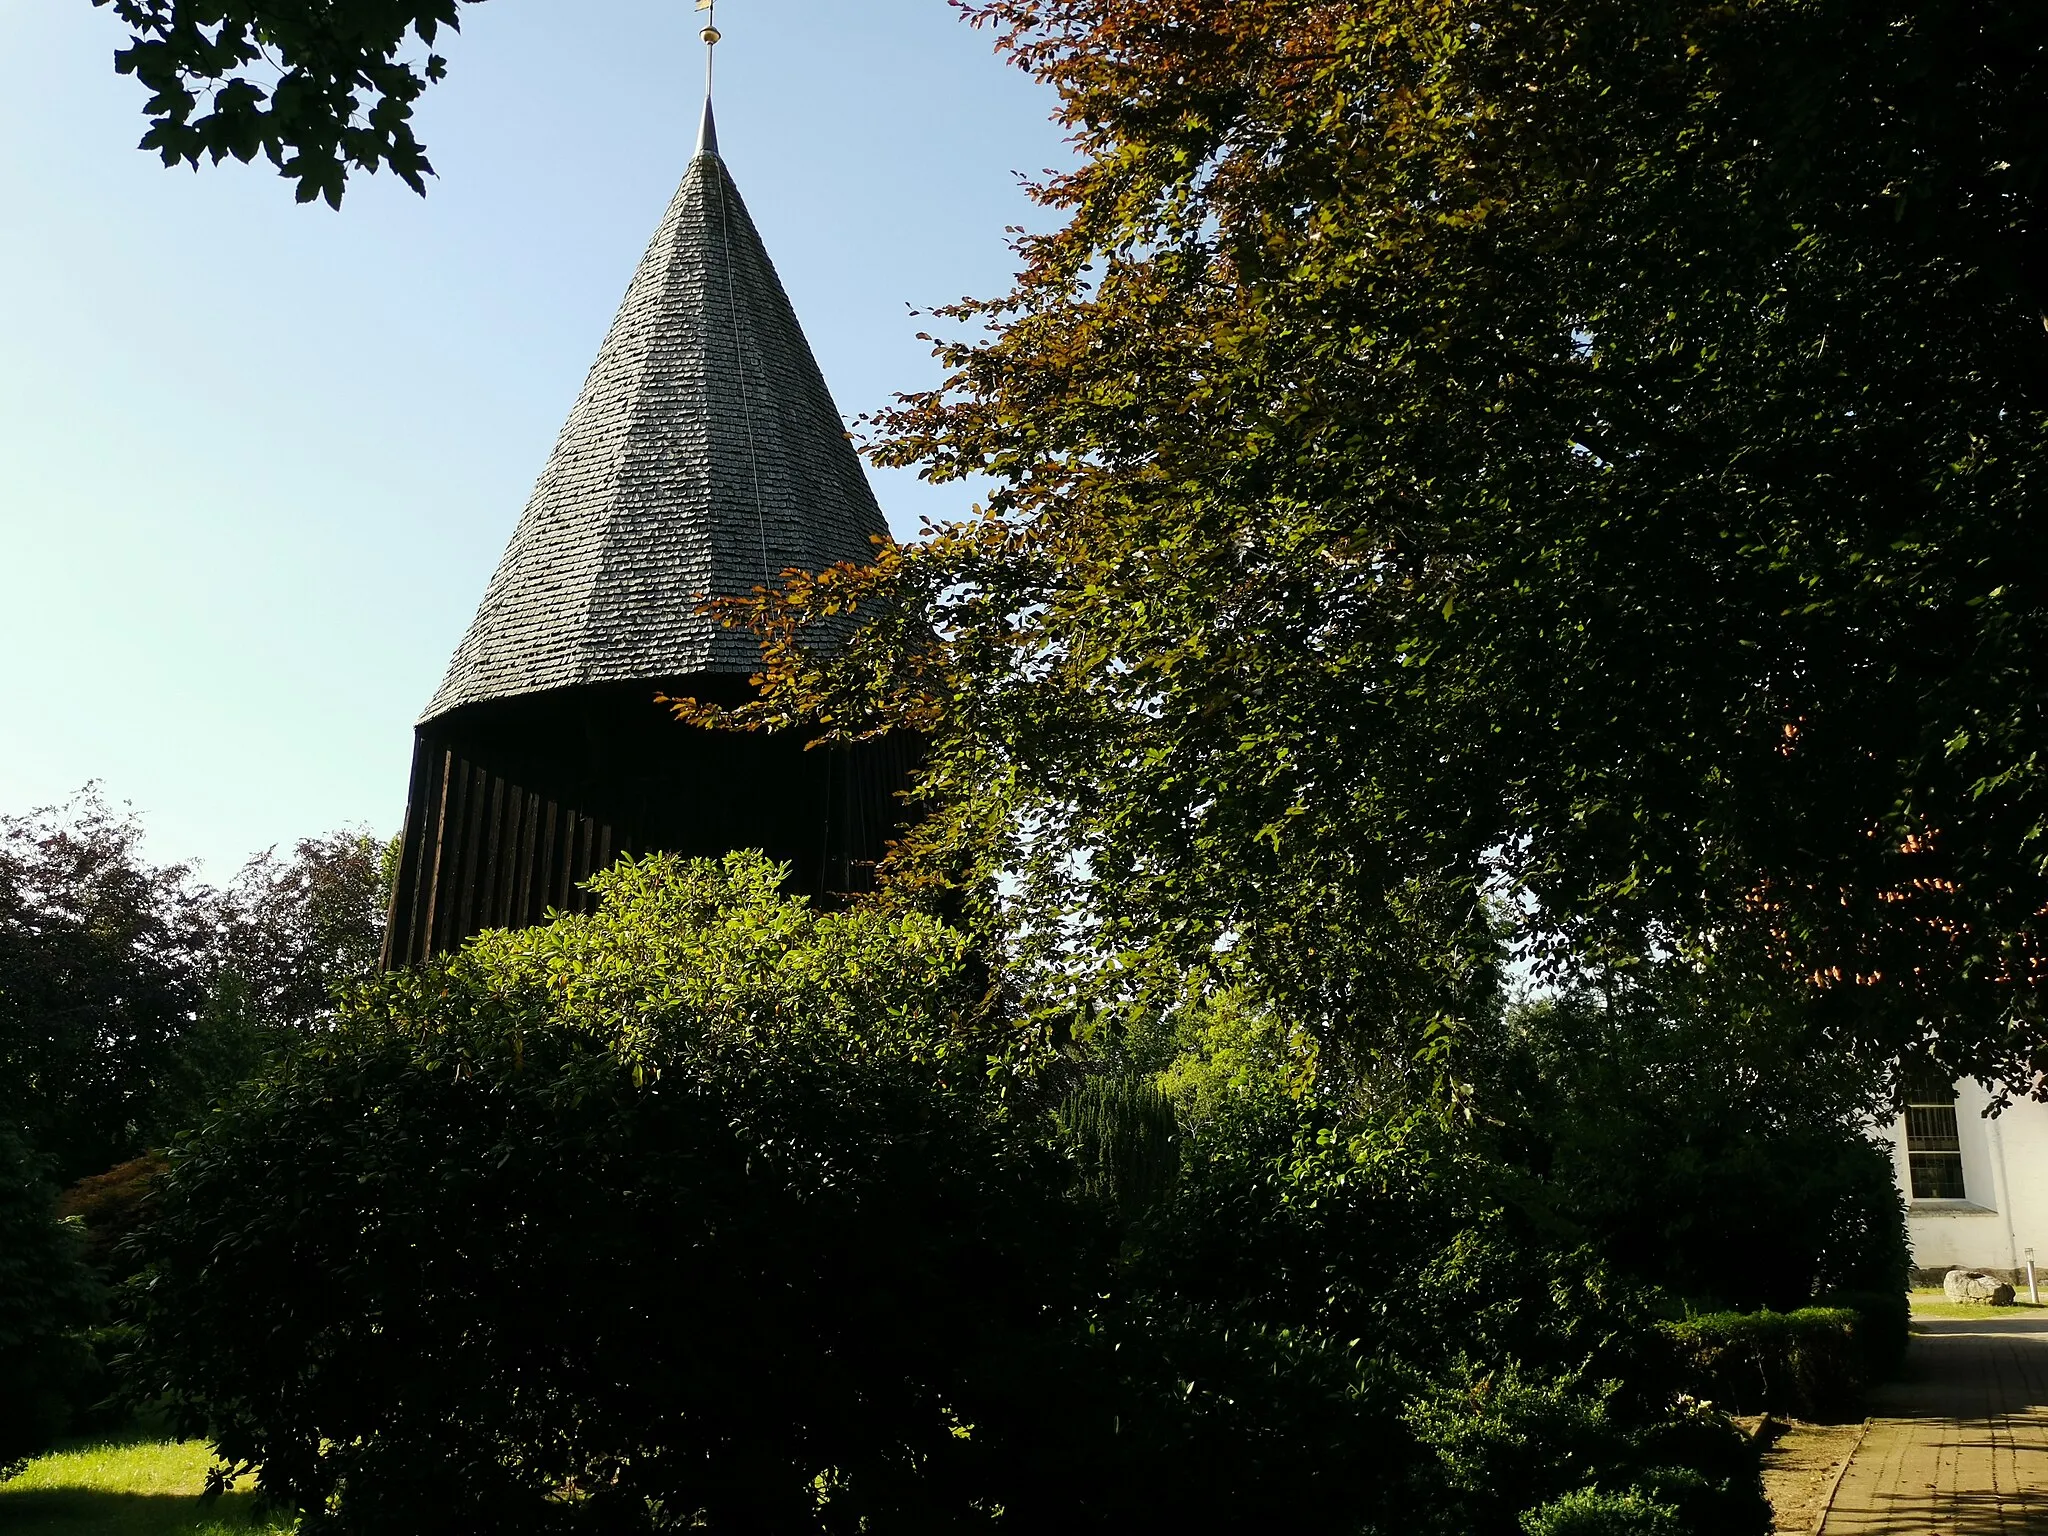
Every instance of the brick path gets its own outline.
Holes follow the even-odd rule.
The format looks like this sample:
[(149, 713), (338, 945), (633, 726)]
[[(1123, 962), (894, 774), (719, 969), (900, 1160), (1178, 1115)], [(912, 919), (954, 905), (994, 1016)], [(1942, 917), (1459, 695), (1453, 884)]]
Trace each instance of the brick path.
[(1990, 1313), (1981, 1320), (1917, 1319), (1907, 1379), (1874, 1395), (1870, 1425), (1841, 1479), (1817, 1536), (2048, 1536), (2048, 1317)]

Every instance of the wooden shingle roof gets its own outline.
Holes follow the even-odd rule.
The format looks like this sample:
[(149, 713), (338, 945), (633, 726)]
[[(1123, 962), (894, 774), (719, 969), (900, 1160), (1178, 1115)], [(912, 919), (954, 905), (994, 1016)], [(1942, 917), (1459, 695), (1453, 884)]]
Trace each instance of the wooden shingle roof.
[(757, 669), (759, 646), (746, 631), (722, 629), (696, 610), (705, 597), (746, 594), (791, 567), (810, 569), (873, 556), (872, 538), (887, 528), (806, 339), (717, 147), (708, 102), (700, 144), (638, 269), (475, 616), (421, 722), (469, 704), (573, 686)]

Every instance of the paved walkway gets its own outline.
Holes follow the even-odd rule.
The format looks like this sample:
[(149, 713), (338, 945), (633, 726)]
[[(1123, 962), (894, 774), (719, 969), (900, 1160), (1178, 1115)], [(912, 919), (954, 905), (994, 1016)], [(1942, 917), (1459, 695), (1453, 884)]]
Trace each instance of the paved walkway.
[(1817, 1536), (2048, 1536), (2048, 1317), (1990, 1312), (1982, 1319), (1916, 1318), (1907, 1379), (1873, 1394), (1871, 1422), (1840, 1480)]

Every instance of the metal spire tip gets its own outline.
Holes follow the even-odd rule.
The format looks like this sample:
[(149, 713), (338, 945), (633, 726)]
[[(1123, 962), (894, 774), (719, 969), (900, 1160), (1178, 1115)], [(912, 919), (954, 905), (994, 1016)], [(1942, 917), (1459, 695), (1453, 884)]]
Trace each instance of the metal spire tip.
[(715, 24), (715, 0), (697, 0), (696, 9), (706, 13), (706, 20), (700, 35), (706, 46), (705, 92), (696, 151), (697, 155), (719, 156), (712, 100), (714, 50), (722, 35)]

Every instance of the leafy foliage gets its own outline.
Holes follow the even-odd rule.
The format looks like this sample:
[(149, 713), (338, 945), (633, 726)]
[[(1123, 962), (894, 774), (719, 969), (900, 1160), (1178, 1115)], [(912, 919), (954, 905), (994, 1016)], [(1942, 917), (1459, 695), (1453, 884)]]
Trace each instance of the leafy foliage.
[[(1496, 928), (1558, 975), (1678, 951), (1810, 1013), (1820, 1041), (1884, 1057), (1936, 1040), (1944, 1067), (2026, 1086), (2044, 1081), (2044, 721), (2048, 549), (2034, 504), (2044, 456), (2048, 12), (1938, 0), (1519, 4), (1488, 0), (1206, 4), (1188, 0), (989, 0), (969, 13), (1059, 96), (1084, 163), (1038, 188), (1058, 227), (1019, 242), (1025, 266), (1011, 294), (949, 308), (948, 381), (887, 417), (881, 460), (995, 484), (984, 518), (762, 600), (770, 695), (741, 720), (925, 729), (930, 819), (897, 860), (906, 879), (977, 867), (1017, 933), (1078, 940), (1120, 973), (1225, 957), (1319, 1034), (1424, 1051), (1483, 1015)], [(852, 607), (870, 621), (863, 639), (831, 657), (798, 641)]]
[(1222, 1011), (1199, 1027), (1227, 1063), (1176, 1131), (1159, 1123), (1165, 1095), (1134, 1065), (1105, 1090), (1057, 1091), (1073, 1068), (995, 1006), (961, 935), (915, 912), (817, 913), (778, 894), (778, 871), (754, 854), (714, 864), (654, 857), (600, 876), (596, 912), (477, 939), (452, 961), (378, 982), (176, 1150), (149, 1237), (149, 1358), (189, 1419), (319, 1528), (422, 1531), (904, 1528), (1060, 1531), (1170, 1527), (1515, 1536), (1522, 1514), (1586, 1486), (1656, 1498), (1700, 1535), (1761, 1531), (1753, 1467), (1733, 1430), (1677, 1401), (1676, 1361), (1638, 1293), (1498, 1198), (1489, 1173), (1425, 1118), (1391, 1125), (1306, 1093), (1297, 1060)]
[[(1512, 1533), (1529, 1510), (1590, 1485), (1620, 1497), (1648, 1489), (1684, 1516), (1674, 1530), (1759, 1531), (1765, 1522), (1751, 1464), (1728, 1425), (1682, 1405), (1678, 1364), (1651, 1322), (1652, 1295), (1611, 1272), (1429, 1116), (1390, 1117), (1327, 1091), (1304, 1092), (1291, 1064), (1257, 1075), (1241, 1069), (1188, 1121), (1182, 1178), (1127, 1239), (1106, 1317), (1128, 1369), (1182, 1384), (1181, 1400), (1157, 1428), (1188, 1449), (1174, 1476), (1188, 1523), (1252, 1529), (1283, 1512), (1302, 1529)], [(1225, 1049), (1251, 1032), (1224, 1013), (1203, 1031)]]
[(1874, 1123), (1889, 1111), (1884, 1068), (1825, 1052), (1807, 1019), (1757, 1007), (1733, 1007), (1687, 971), (1664, 968), (1511, 1008), (1498, 1033), (1476, 1037), (1459, 1072), (1475, 1084), (1470, 1102), (1478, 1144), (1504, 1167), (1527, 1170), (1560, 1214), (1618, 1270), (1700, 1307), (1792, 1311), (1839, 1293), (1868, 1292), (1903, 1298), (1908, 1264), (1904, 1212), (1888, 1147), (1873, 1136)]
[(161, 1091), (175, 1072), (179, 1042), (203, 1004), (211, 926), (206, 903), (183, 866), (153, 867), (142, 857), (140, 825), (88, 791), (63, 808), (0, 818), (0, 1118), (22, 1128), (62, 1182), (100, 1171), (138, 1151), (161, 1128), (156, 1113)]
[(1660, 1536), (1682, 1529), (1675, 1519), (1675, 1511), (1632, 1491), (1618, 1496), (1587, 1489), (1568, 1494), (1523, 1517), (1522, 1529), (1529, 1536)]
[(163, 1141), (203, 1112), (218, 1094), (253, 1071), (281, 1035), (320, 1028), (336, 991), (365, 979), (375, 968), (386, 892), (377, 844), (355, 831), (302, 840), (289, 860), (259, 854), (224, 892), (198, 883), (187, 865), (156, 866), (143, 853), (141, 824), (88, 788), (65, 805), (0, 818), (0, 1118), (20, 1128), (62, 1183), (101, 1172)]
[(79, 1341), (86, 1349), (72, 1351), (73, 1366), (69, 1387), (76, 1406), (71, 1427), (73, 1435), (126, 1431), (138, 1421), (157, 1418), (156, 1394), (134, 1370), (141, 1299), (138, 1278), (142, 1265), (135, 1240), (149, 1216), (149, 1195), (167, 1165), (162, 1155), (150, 1153), (73, 1184), (58, 1195), (54, 1212), (79, 1237), (78, 1251), (105, 1297), (101, 1315)]
[(1075, 1248), (1037, 1163), (1051, 1153), (1005, 1133), (961, 940), (928, 919), (817, 915), (776, 895), (778, 871), (755, 855), (715, 866), (654, 859), (600, 876), (597, 914), (479, 939), (446, 967), (392, 977), (220, 1116), (174, 1161), (155, 1230), (151, 1330), (164, 1367), (230, 1461), (260, 1463), (265, 1489), (357, 1529), (664, 1528), (695, 1517), (755, 1529), (885, 1518), (927, 1529), (933, 1502), (965, 1518), (958, 1486), (980, 1460), (993, 1364), (1028, 1382), (1057, 1358), (1033, 1344), (1067, 1287), (1046, 1256)]
[[(296, 187), (300, 203), (321, 198), (338, 209), (350, 171), (387, 168), (422, 195), (431, 166), (411, 124), (414, 104), (429, 84), (445, 78), (446, 60), (432, 50), (442, 29), (459, 30), (459, 0), (92, 0), (109, 7), (131, 33), (130, 45), (116, 53), (116, 70), (135, 77), (151, 94), (145, 110), (151, 125), (139, 147), (157, 152), (167, 166), (233, 157), (246, 164), (260, 152)], [(414, 42), (428, 51), (423, 59), (407, 56)]]
[(80, 1255), (78, 1232), (60, 1223), (53, 1208), (54, 1193), (42, 1179), (34, 1158), (8, 1125), (0, 1121), (0, 1384), (0, 1468), (44, 1448), (69, 1425), (92, 1371), (92, 1356), (79, 1331), (92, 1320), (98, 1301), (97, 1288)]
[(288, 859), (270, 848), (248, 860), (222, 896), (219, 947), (224, 966), (236, 975), (244, 1005), (258, 1017), (278, 1027), (300, 1030), (316, 1027), (332, 1014), (335, 992), (367, 980), (377, 972), (390, 891), (386, 846), (361, 830), (349, 829), (297, 840)]
[(149, 1153), (118, 1165), (107, 1172), (81, 1179), (60, 1193), (55, 1210), (60, 1218), (75, 1218), (81, 1231), (83, 1256), (105, 1279), (117, 1283), (132, 1276), (137, 1268), (130, 1242), (144, 1222), (144, 1201), (156, 1178), (165, 1171), (167, 1164), (161, 1154)]
[(1840, 1308), (1804, 1308), (1787, 1314), (1768, 1311), (1710, 1314), (1666, 1325), (1715, 1399), (1735, 1412), (1768, 1412), (1811, 1419), (1834, 1419), (1856, 1408), (1859, 1393), (1867, 1383), (1867, 1353), (1857, 1336), (1863, 1320), (1852, 1310)]

